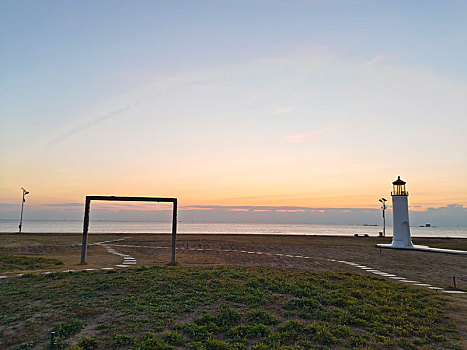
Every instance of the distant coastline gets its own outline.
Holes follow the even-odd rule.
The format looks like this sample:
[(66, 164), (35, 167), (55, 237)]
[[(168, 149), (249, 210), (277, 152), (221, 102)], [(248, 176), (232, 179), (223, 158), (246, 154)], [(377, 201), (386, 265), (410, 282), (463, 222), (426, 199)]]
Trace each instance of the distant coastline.
[[(213, 223), (179, 222), (177, 231), (181, 233), (214, 234), (273, 234), (296, 235), (348, 236), (361, 235), (378, 236), (382, 229), (381, 225), (366, 224), (358, 225), (298, 224), (275, 224), (253, 223)], [(171, 223), (158, 221), (121, 221), (93, 220), (90, 224), (90, 233), (165, 233), (170, 232)], [(24, 220), (23, 225), (23, 233), (82, 233), (83, 220)], [(467, 238), (467, 227), (429, 227), (411, 226), (412, 237), (450, 237)], [(18, 220), (10, 220), (0, 219), (0, 233), (13, 233), (18, 231)], [(392, 226), (386, 226), (387, 236), (392, 236)]]

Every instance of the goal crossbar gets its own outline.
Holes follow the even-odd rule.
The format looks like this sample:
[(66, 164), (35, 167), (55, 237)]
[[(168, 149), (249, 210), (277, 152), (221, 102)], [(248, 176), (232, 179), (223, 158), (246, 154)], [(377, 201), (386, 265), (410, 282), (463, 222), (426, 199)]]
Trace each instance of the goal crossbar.
[(82, 244), (81, 259), (81, 264), (86, 264), (87, 246), (87, 240), (89, 224), (89, 216), (91, 204), (91, 200), (112, 201), (134, 201), (157, 202), (166, 202), (173, 203), (172, 231), (171, 258), (171, 264), (175, 264), (176, 239), (177, 221), (177, 198), (148, 197), (137, 197), (115, 196), (86, 196), (85, 204), (85, 208), (83, 228)]

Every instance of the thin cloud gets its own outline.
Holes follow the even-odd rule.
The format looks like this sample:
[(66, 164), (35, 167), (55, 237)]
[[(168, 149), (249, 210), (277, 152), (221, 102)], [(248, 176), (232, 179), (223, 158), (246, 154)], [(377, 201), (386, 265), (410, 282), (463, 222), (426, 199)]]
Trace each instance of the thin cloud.
[(188, 206), (182, 206), (179, 210), (201, 210), (199, 209), (218, 211), (238, 211), (261, 212), (280, 212), (278, 213), (287, 212), (335, 212), (362, 211), (379, 211), (379, 209), (355, 208), (338, 208), (316, 207), (290, 206), (234, 206), (212, 205), (190, 205)]
[(335, 126), (318, 130), (301, 133), (296, 134), (292, 134), (286, 135), (283, 137), (286, 142), (296, 144), (305, 142), (317, 136), (329, 133), (345, 127), (348, 124), (341, 124)]
[(274, 114), (283, 114), (291, 112), (294, 109), (291, 107), (284, 107), (280, 108), (277, 108), (274, 112)]
[(48, 204), (43, 204), (43, 206), (50, 207), (76, 207), (74, 206), (80, 207), (84, 206), (84, 203), (54, 203), (50, 204), (50, 203)]
[(303, 209), (277, 209), (276, 212), (305, 212), (305, 210)]
[(366, 62), (362, 63), (363, 66), (370, 66), (383, 62), (391, 60), (399, 56), (396, 54), (390, 54), (388, 55), (378, 55)]
[(0, 208), (12, 208), (17, 206), (17, 204), (7, 203), (0, 203)]
[(149, 101), (159, 98), (163, 94), (157, 94), (145, 100), (140, 101), (133, 103), (131, 103), (122, 108), (117, 109), (111, 112), (97, 117), (87, 122), (80, 125), (74, 127), (66, 131), (51, 141), (46, 145), (46, 149), (53, 147), (66, 139), (79, 133), (85, 131), (98, 124), (122, 114), (133, 108), (143, 104)]
[(169, 93), (185, 87), (196, 87), (215, 84), (214, 83), (230, 81), (224, 78), (200, 79), (190, 80), (180, 82), (176, 78), (166, 81), (166, 82), (169, 87), (164, 87), (162, 92), (154, 95), (154, 88), (152, 85), (149, 90), (140, 93), (149, 97), (144, 98), (138, 97), (130, 98), (131, 103), (128, 103), (122, 107), (113, 109), (107, 113), (105, 113), (79, 125), (72, 127), (46, 144), (45, 148), (50, 149), (63, 141), (77, 134), (85, 131), (93, 127), (98, 124), (126, 113), (130, 110), (153, 101)]
[(210, 211), (208, 210), (213, 210), (212, 208), (206, 207), (189, 206), (183, 206), (179, 209), (182, 210), (205, 210)]
[(430, 212), (448, 212), (455, 213), (455, 212), (459, 213), (463, 213), (467, 214), (467, 207), (464, 207), (464, 205), (455, 203), (453, 204), (448, 204), (447, 206), (435, 208), (434, 207), (430, 207), (425, 211)]
[(298, 143), (302, 143), (316, 136), (324, 134), (327, 132), (327, 129), (323, 129), (321, 130), (313, 131), (302, 133), (285, 135), (284, 138), (287, 143), (293, 143), (297, 144)]

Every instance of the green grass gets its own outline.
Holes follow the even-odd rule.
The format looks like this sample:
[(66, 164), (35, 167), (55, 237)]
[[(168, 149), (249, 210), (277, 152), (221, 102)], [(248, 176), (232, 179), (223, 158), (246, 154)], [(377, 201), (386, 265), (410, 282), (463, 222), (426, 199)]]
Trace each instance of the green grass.
[(46, 344), (51, 330), (60, 334), (60, 347), (112, 349), (320, 349), (344, 348), (365, 349), (381, 348), (410, 349), (434, 347), (438, 349), (453, 347), (450, 340), (455, 331), (454, 325), (443, 316), (444, 300), (435, 293), (384, 280), (380, 278), (346, 274), (234, 267), (170, 267), (164, 266), (103, 273), (61, 273), (49, 275), (27, 276), (5, 281), (0, 285), (0, 348), (14, 349), (22, 344)]
[(0, 254), (0, 272), (4, 272), (18, 270), (34, 270), (47, 268), (56, 267), (63, 264), (60, 260), (38, 257), (34, 257), (18, 256), (4, 255)]

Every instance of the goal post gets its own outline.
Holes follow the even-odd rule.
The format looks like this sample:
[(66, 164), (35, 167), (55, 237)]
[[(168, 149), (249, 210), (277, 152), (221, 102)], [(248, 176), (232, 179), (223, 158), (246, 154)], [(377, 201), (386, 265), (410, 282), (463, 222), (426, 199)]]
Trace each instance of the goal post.
[(83, 229), (82, 243), (81, 260), (80, 264), (86, 264), (87, 246), (87, 240), (89, 224), (89, 216), (91, 205), (91, 201), (95, 200), (106, 201), (133, 201), (156, 202), (166, 202), (173, 203), (172, 228), (171, 253), (171, 264), (175, 264), (176, 260), (176, 242), (177, 220), (177, 206), (178, 202), (177, 198), (146, 197), (133, 197), (111, 196), (86, 196)]

